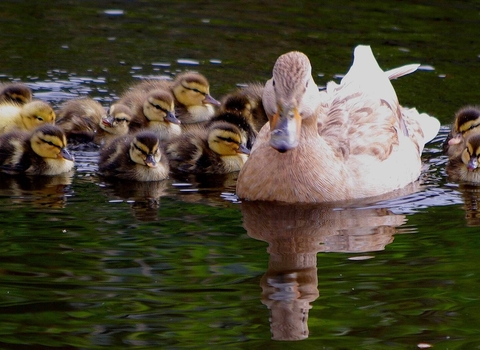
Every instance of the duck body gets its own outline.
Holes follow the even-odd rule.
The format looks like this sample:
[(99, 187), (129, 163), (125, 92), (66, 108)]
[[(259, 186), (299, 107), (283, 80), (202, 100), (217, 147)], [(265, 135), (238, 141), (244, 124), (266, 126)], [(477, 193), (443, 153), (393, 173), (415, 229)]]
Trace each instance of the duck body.
[(0, 168), (4, 171), (10, 173), (22, 173), (32, 175), (56, 175), (68, 172), (74, 167), (74, 158), (69, 152), (66, 147), (66, 137), (61, 129), (53, 125), (45, 124), (30, 132), (19, 130), (15, 130), (0, 136)]
[(8, 132), (15, 129), (24, 130), (31, 130), (45, 123), (51, 124), (55, 123), (56, 116), (53, 110), (49, 104), (43, 101), (35, 100), (23, 105), (13, 102), (0, 103), (0, 134)]
[(162, 146), (158, 137), (150, 131), (141, 131), (141, 132), (118, 137), (101, 149), (99, 160), (99, 170), (104, 176), (135, 181), (159, 181), (168, 178), (169, 168), (168, 159), (163, 154)]
[(167, 155), (173, 169), (182, 172), (196, 174), (225, 174), (241, 170), (248, 157), (249, 151), (246, 147), (243, 142), (241, 131), (233, 124), (222, 121), (218, 121), (208, 126), (200, 125), (181, 135), (167, 144)]
[(280, 56), (273, 69), (273, 78), (264, 86), (263, 103), (270, 122), (262, 128), (253, 147), (250, 157), (240, 172), (237, 184), (237, 194), (242, 199), (290, 202), (327, 202), (344, 201), (377, 196), (402, 188), (418, 179), (421, 169), (421, 153), (426, 142), (435, 136), (441, 124), (434, 118), (400, 106), (388, 75), (381, 70), (368, 46), (360, 46), (355, 49), (354, 64), (339, 84), (329, 83), (325, 92), (319, 92), (311, 74), (311, 68), (308, 58), (300, 52), (293, 52)]

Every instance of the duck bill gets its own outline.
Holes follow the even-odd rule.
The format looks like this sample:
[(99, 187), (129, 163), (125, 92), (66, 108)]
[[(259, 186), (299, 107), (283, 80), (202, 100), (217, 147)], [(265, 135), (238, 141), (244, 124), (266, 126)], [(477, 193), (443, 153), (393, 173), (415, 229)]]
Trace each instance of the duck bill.
[(278, 107), (279, 111), (270, 119), (270, 146), (282, 153), (297, 147), (299, 142), (301, 123), (301, 117), (296, 108), (285, 111)]
[(60, 158), (66, 159), (67, 160), (74, 161), (74, 157), (73, 156), (66, 148), (62, 148), (58, 156)]
[(475, 171), (478, 167), (478, 161), (477, 157), (473, 156), (472, 156), (469, 161), (467, 165), (467, 169), (470, 171)]
[(244, 145), (240, 145), (237, 151), (237, 153), (246, 154), (246, 155), (250, 155), (250, 150), (245, 146)]
[(152, 154), (148, 154), (145, 160), (145, 163), (148, 167), (153, 168), (157, 166), (157, 163), (153, 155)]
[(167, 121), (174, 124), (181, 124), (181, 121), (171, 112), (167, 112), (165, 119)]
[(461, 133), (460, 133), (456, 135), (455, 136), (448, 140), (448, 145), (456, 145), (461, 143), (462, 141), (462, 137), (463, 137)]
[(113, 116), (108, 115), (103, 117), (102, 118), (102, 124), (106, 126), (111, 127), (113, 126), (114, 118)]
[(215, 106), (219, 106), (222, 104), (211, 96), (212, 95), (206, 94), (205, 97), (204, 101), (203, 99), (203, 104), (210, 104)]

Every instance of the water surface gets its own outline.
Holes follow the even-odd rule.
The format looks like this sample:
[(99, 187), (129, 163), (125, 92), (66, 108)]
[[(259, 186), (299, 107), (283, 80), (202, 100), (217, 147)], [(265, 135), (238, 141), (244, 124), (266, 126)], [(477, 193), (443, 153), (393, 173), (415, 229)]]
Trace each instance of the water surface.
[(0, 181), (0, 316), (0, 347), (6, 349), (96, 349), (105, 348), (178, 349), (220, 348), (251, 349), (418, 349), (480, 349), (479, 255), (479, 188), (448, 181), (441, 146), (454, 112), (464, 105), (478, 103), (480, 87), (478, 32), (480, 5), (475, 1), (424, 1), (366, 2), (342, 1), (320, 6), (317, 2), (257, 1), (196, 1), (177, 3), (158, 1), (59, 1), (41, 2), (3, 0), (0, 4), (0, 80), (26, 82), (34, 91), (35, 97), (49, 102), (57, 108), (67, 99), (89, 95), (106, 106), (136, 80), (157, 75), (171, 77), (184, 70), (197, 70), (209, 78), (212, 96), (218, 98), (242, 84), (269, 79), (275, 58), (288, 50), (300, 50), (309, 55), (319, 87), (342, 76), (351, 64), (351, 54), (356, 44), (369, 44), (383, 69), (419, 62), (422, 70), (393, 82), (402, 103), (439, 117), (444, 127), (424, 152), (425, 172), (418, 186), (390, 198), (348, 207), (276, 206), (242, 203), (235, 197), (236, 176), (171, 178), (156, 184), (129, 184), (107, 181), (96, 174), (97, 151), (75, 149), (77, 168), (73, 174), (51, 178), (37, 178), (1, 176)]

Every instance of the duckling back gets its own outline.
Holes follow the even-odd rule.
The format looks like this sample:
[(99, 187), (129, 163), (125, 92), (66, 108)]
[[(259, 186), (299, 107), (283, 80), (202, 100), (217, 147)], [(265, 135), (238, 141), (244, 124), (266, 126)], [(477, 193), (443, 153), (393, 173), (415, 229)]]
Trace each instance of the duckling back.
[(32, 101), (32, 91), (26, 84), (14, 82), (12, 83), (0, 83), (0, 105), (7, 102), (14, 103), (21, 105), (25, 104)]

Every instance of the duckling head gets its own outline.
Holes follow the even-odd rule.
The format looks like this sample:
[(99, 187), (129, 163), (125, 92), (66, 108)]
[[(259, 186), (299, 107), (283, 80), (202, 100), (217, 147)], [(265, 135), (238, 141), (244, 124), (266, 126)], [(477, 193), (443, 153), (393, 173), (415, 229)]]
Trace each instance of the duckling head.
[(251, 102), (249, 98), (242, 94), (234, 94), (228, 95), (222, 102), (222, 106), (221, 108), (222, 112), (225, 112), (239, 115), (250, 121), (252, 118), (252, 111), (253, 107)]
[(21, 113), (21, 117), (24, 127), (28, 130), (32, 130), (37, 127), (43, 124), (54, 124), (56, 116), (52, 108), (48, 103), (41, 101), (37, 100), (28, 103), (23, 106)]
[(129, 125), (132, 118), (132, 112), (129, 107), (120, 103), (116, 103), (111, 105), (104, 117), (103, 115), (100, 123), (100, 127), (105, 131), (111, 134), (118, 135), (124, 135), (128, 133), (129, 129)]
[(249, 150), (244, 144), (240, 130), (234, 125), (229, 123), (223, 122), (218, 122), (211, 125), (208, 134), (208, 145), (211, 150), (218, 154), (222, 156), (234, 155), (239, 154), (250, 154)]
[(163, 90), (154, 90), (148, 94), (145, 100), (143, 107), (143, 112), (149, 121), (153, 121), (168, 122), (175, 124), (180, 124), (180, 120), (177, 119), (175, 115), (174, 103), (174, 99), (170, 92)]
[(298, 146), (302, 120), (315, 115), (315, 112), (320, 102), (318, 88), (311, 75), (311, 65), (307, 56), (301, 52), (293, 51), (285, 54), (279, 57), (274, 65), (272, 78), (266, 82), (262, 99), (266, 112), (269, 118), (271, 134), (270, 135), (270, 146), (280, 152), (285, 152)]
[(476, 134), (469, 137), (466, 141), (466, 146), (461, 156), (462, 161), (466, 166), (469, 171), (476, 171), (479, 165), (480, 149), (480, 134)]
[(7, 85), (1, 90), (0, 97), (0, 101), (7, 101), (16, 103), (20, 105), (24, 105), (32, 100), (32, 92), (30, 88), (26, 85), (22, 83), (12, 83)]
[(152, 168), (156, 167), (160, 161), (162, 157), (162, 151), (160, 145), (160, 141), (158, 137), (153, 133), (149, 131), (145, 131), (137, 133), (131, 143), (129, 151), (130, 159), (135, 163), (146, 166)]
[(60, 128), (56, 126), (48, 124), (45, 124), (34, 130), (30, 139), (31, 146), (34, 152), (43, 158), (61, 159), (62, 158), (67, 160), (74, 161), (74, 158), (66, 148), (67, 144), (66, 136)]
[(480, 109), (472, 106), (468, 106), (459, 110), (455, 115), (454, 130), (454, 137), (449, 140), (447, 144), (452, 145), (459, 144), (466, 135), (476, 131), (480, 131)]
[(178, 75), (174, 81), (173, 88), (173, 93), (179, 102), (187, 107), (194, 106), (200, 106), (206, 104), (210, 104), (216, 106), (220, 106), (220, 102), (213, 98), (210, 94), (208, 80), (201, 74), (194, 72), (189, 72)]

